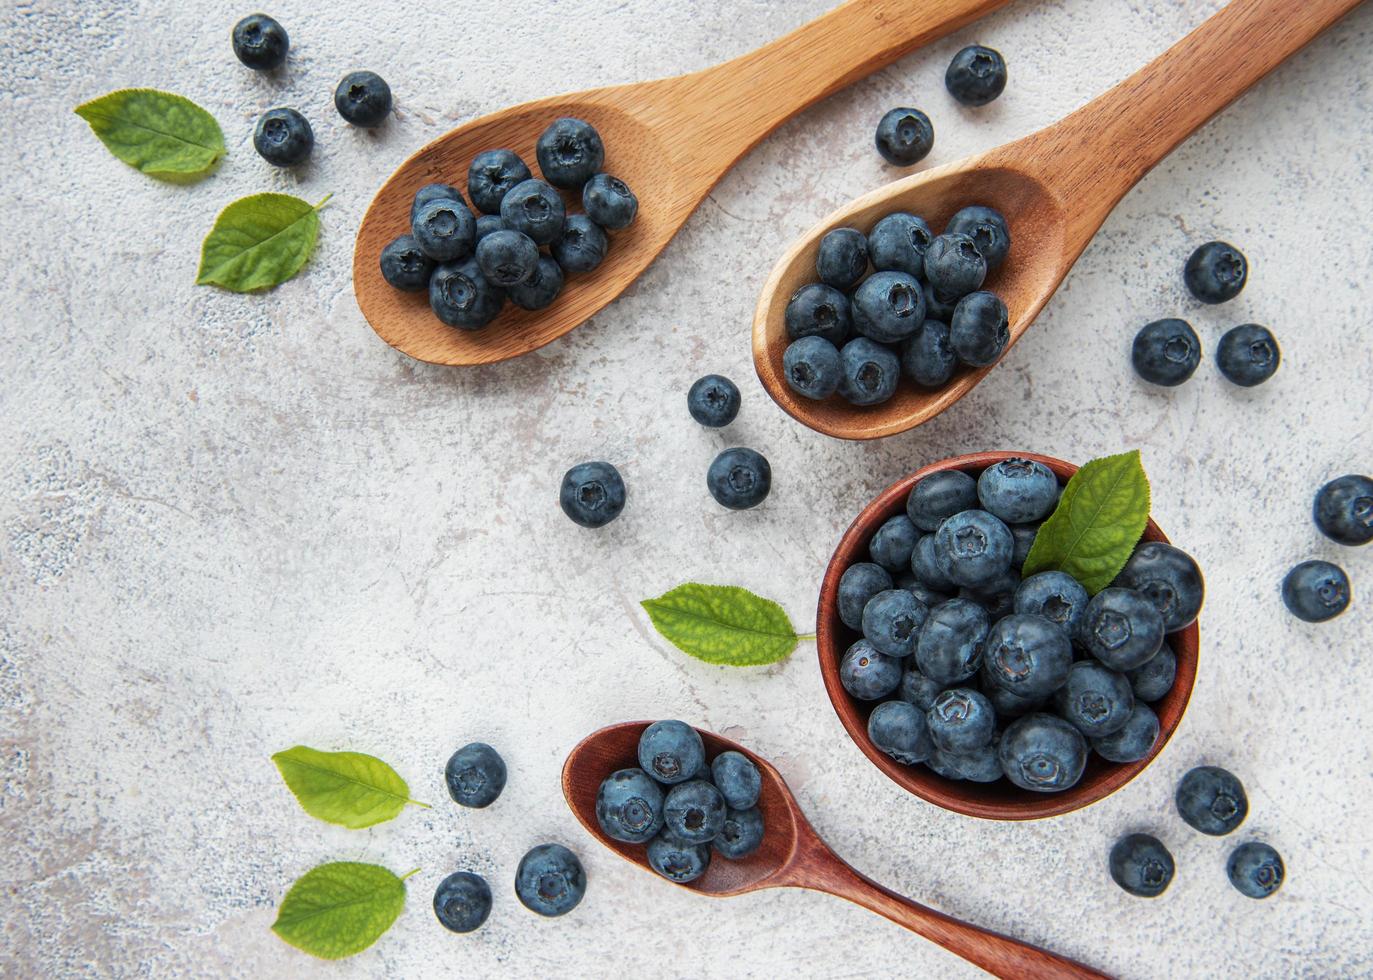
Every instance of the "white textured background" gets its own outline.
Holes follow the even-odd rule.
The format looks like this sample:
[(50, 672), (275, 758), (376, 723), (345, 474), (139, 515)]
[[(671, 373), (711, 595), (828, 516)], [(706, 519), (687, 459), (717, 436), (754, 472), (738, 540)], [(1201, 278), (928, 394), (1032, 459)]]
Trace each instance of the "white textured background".
[[(476, 371), (425, 367), (384, 346), (358, 314), (349, 277), (353, 233), (373, 192), (408, 153), (467, 118), (536, 96), (693, 70), (746, 51), (828, 8), (830, 0), (508, 3), (273, 2), (294, 43), (283, 78), (259, 78), (232, 59), (228, 29), (249, 7), (100, 0), (8, 0), (0, 14), (0, 207), (0, 578), (0, 974), (151, 976), (581, 976), (974, 975), (972, 968), (867, 912), (818, 894), (772, 892), (719, 903), (670, 887), (602, 850), (564, 809), (556, 779), (566, 750), (607, 721), (675, 715), (735, 736), (778, 763), (819, 830), (863, 872), (942, 909), (1131, 977), (1373, 975), (1372, 781), (1367, 676), (1373, 632), (1373, 548), (1344, 551), (1320, 539), (1308, 516), (1314, 489), (1338, 473), (1373, 471), (1369, 283), (1373, 275), (1373, 9), (1361, 8), (1182, 147), (1123, 202), (1028, 336), (974, 394), (925, 428), (873, 445), (840, 444), (798, 427), (771, 404), (752, 373), (748, 331), (758, 288), (785, 244), (829, 209), (893, 176), (870, 146), (876, 119), (892, 104), (922, 105), (935, 121), (935, 164), (1017, 137), (1058, 118), (1157, 54), (1219, 6), (1215, 1), (1026, 0), (842, 93), (781, 129), (728, 176), (636, 288), (584, 327), (533, 356)], [(1160, 523), (1204, 564), (1209, 588), (1199, 682), (1181, 731), (1144, 776), (1088, 811), (1029, 825), (999, 825), (945, 813), (886, 782), (846, 738), (825, 697), (810, 644), (776, 668), (737, 672), (689, 661), (649, 632), (636, 602), (688, 579), (743, 584), (778, 600), (809, 631), (818, 579), (840, 531), (868, 496), (916, 466), (960, 451), (1022, 447), (1076, 460), (1142, 446)], [(314, 863), (347, 858), (422, 869), (396, 927), (371, 950), (339, 965), (317, 965), (268, 930), (286, 887)], [(187, 189), (154, 182), (110, 157), (70, 109), (88, 97), (133, 84), (175, 89), (209, 108), (223, 124), (231, 153), (213, 177)], [(297, 280), (256, 298), (192, 286), (201, 237), (227, 201), (267, 188), (332, 199), (316, 257)], [(296, 742), (373, 752), (391, 761), (432, 808), (356, 833), (315, 822), (298, 809), (267, 757)], [(1145, 320), (1185, 315), (1211, 351), (1224, 327), (1253, 319), (1272, 326), (1284, 347), (1281, 373), (1252, 392), (1227, 385), (1209, 358), (1181, 390), (1147, 389), (1129, 372), (1128, 340)], [(520, 854), (545, 839), (568, 843), (586, 862), (590, 892), (572, 916), (546, 922), (518, 906), (510, 883)], [(1203, 760), (1233, 768), (1249, 788), (1252, 815), (1232, 840), (1201, 838), (1174, 815), (1170, 795), (1180, 773)], [(614, 460), (631, 488), (625, 516), (601, 534), (572, 526), (555, 505), (560, 473), (585, 457)], [(1312, 556), (1340, 560), (1354, 580), (1355, 604), (1339, 621), (1309, 627), (1284, 614), (1277, 585), (1290, 564)], [(1108, 880), (1104, 856), (1115, 837), (1140, 828), (1160, 835), (1178, 859), (1177, 880), (1159, 901), (1129, 899)], [(1251, 259), (1251, 284), (1235, 303), (1205, 310), (1185, 296), (1179, 270), (1191, 247), (1214, 236), (1236, 242)], [(751, 444), (773, 461), (774, 493), (756, 512), (724, 513), (703, 489), (708, 460), (728, 444)], [(511, 768), (506, 794), (486, 812), (448, 803), (441, 768), (454, 747), (477, 737), (497, 745)], [(1002, 49), (1011, 67), (1007, 93), (983, 111), (960, 110), (941, 87), (951, 53), (975, 39)], [(282, 102), (300, 107), (316, 127), (315, 159), (298, 174), (273, 172), (250, 148), (255, 115)], [(442, 931), (428, 908), (433, 885), (458, 867), (488, 875), (497, 899), (489, 924), (466, 938)], [(331, 109), (333, 83), (358, 66), (382, 72), (396, 92), (397, 114), (377, 133), (350, 131)], [(1234, 893), (1222, 870), (1229, 848), (1250, 837), (1273, 841), (1288, 861), (1286, 888), (1262, 904)], [(697, 428), (683, 407), (690, 381), (715, 370), (741, 383), (744, 411), (723, 434)]]

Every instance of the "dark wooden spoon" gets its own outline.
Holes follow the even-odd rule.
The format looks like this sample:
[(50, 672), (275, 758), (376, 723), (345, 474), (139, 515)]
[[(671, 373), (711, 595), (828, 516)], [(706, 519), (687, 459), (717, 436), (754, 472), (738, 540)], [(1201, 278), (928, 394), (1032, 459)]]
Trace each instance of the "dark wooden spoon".
[[(996, 976), (1008, 978), (1100, 978), (1106, 975), (1032, 945), (970, 925), (896, 894), (859, 873), (836, 855), (811, 827), (780, 774), (771, 764), (737, 743), (700, 729), (708, 760), (729, 749), (743, 753), (758, 766), (764, 781), (759, 803), (766, 829), (763, 845), (756, 853), (738, 862), (715, 858), (703, 877), (681, 886), (705, 895), (725, 897), (773, 887), (800, 887), (824, 892), (852, 901), (917, 933)], [(637, 766), (637, 744), (649, 721), (612, 724), (588, 736), (571, 751), (562, 770), (562, 790), (573, 813), (593, 836), (628, 860), (649, 870), (645, 847), (612, 840), (601, 829), (595, 815), (596, 794), (603, 779), (616, 770)]]

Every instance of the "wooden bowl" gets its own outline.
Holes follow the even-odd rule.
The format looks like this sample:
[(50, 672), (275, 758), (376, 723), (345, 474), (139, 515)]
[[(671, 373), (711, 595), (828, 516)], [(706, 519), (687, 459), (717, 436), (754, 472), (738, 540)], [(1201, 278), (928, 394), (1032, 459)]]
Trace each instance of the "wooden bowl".
[[(1131, 780), (1158, 755), (1182, 719), (1195, 681), (1198, 652), (1198, 627), (1195, 623), (1166, 637), (1178, 659), (1173, 687), (1154, 707), (1160, 723), (1160, 734), (1147, 757), (1132, 763), (1112, 763), (1091, 752), (1082, 777), (1074, 787), (1058, 793), (1039, 793), (1020, 789), (1003, 778), (992, 784), (947, 780), (924, 765), (903, 765), (874, 746), (867, 733), (868, 715), (880, 701), (862, 702), (850, 696), (839, 681), (840, 658), (860, 635), (843, 624), (838, 615), (837, 592), (842, 573), (853, 563), (869, 560), (867, 549), (872, 534), (889, 518), (905, 512), (906, 497), (917, 482), (935, 472), (957, 468), (975, 476), (990, 465), (1011, 457), (1031, 459), (1048, 466), (1064, 482), (1078, 467), (1060, 460), (1030, 453), (988, 452), (949, 458), (925, 467), (887, 488), (859, 514), (840, 540), (822, 582), (817, 612), (817, 645), (823, 679), (834, 708), (850, 736), (874, 764), (899, 785), (923, 799), (955, 812), (987, 819), (1030, 820), (1072, 812), (1104, 798)], [(1142, 537), (1145, 542), (1169, 540), (1151, 518)]]

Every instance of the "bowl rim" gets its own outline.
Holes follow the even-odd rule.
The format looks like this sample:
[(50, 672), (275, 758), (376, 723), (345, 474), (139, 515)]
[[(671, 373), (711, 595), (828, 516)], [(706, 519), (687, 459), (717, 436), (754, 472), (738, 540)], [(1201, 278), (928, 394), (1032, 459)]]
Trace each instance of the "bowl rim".
[[(1173, 688), (1154, 706), (1161, 732), (1149, 754), (1134, 763), (1110, 763), (1092, 754), (1080, 783), (1063, 792), (1041, 794), (1012, 787), (1003, 779), (990, 784), (951, 781), (923, 766), (907, 766), (896, 761), (872, 744), (867, 732), (866, 717), (881, 700), (863, 703), (849, 695), (838, 678), (841, 655), (857, 636), (838, 619), (837, 592), (841, 574), (855, 561), (867, 561), (866, 548), (873, 531), (890, 517), (905, 512), (905, 501), (913, 485), (934, 473), (958, 468), (975, 476), (994, 463), (1014, 457), (1043, 463), (1065, 482), (1079, 467), (1052, 457), (1026, 452), (988, 451), (947, 458), (928, 465), (892, 483), (863, 508), (841, 537), (822, 578), (816, 614), (817, 653), (827, 694), (847, 734), (874, 765), (899, 786), (930, 803), (964, 815), (993, 820), (1034, 820), (1073, 812), (1109, 796), (1139, 774), (1158, 756), (1182, 720), (1195, 683), (1199, 632), (1196, 621), (1166, 637), (1178, 660)], [(1140, 541), (1169, 541), (1150, 516)]]

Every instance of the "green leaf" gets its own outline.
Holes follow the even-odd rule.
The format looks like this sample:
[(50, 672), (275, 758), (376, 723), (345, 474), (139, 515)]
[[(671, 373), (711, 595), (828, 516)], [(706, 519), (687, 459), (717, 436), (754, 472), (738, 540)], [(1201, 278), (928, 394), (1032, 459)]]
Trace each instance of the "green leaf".
[(321, 820), (355, 829), (371, 826), (394, 818), (407, 803), (428, 807), (409, 798), (407, 784), (388, 764), (370, 755), (352, 752), (324, 752), (304, 746), (296, 746), (271, 756), (286, 783), (307, 813)]
[(213, 284), (239, 293), (273, 287), (294, 277), (305, 264), (316, 244), (319, 228), (318, 210), (328, 201), (328, 196), (314, 207), (294, 196), (264, 192), (234, 201), (221, 212), (203, 244), (196, 284)]
[(312, 869), (295, 882), (282, 901), (271, 930), (289, 944), (311, 955), (324, 959), (340, 959), (365, 950), (390, 928), (403, 908), (406, 892), (403, 878), (380, 866), (353, 862), (333, 862)]
[(1073, 576), (1093, 595), (1109, 585), (1127, 561), (1146, 527), (1150, 506), (1150, 489), (1138, 450), (1090, 461), (1079, 469), (1069, 481), (1055, 510), (1039, 529), (1021, 573), (1026, 577), (1044, 570), (1060, 570)]
[(175, 179), (201, 175), (208, 171), (225, 152), (223, 133), (213, 116), (189, 100), (172, 93), (140, 88), (118, 90), (78, 106), (74, 111), (86, 121), (100, 140), (119, 159), (154, 177)]
[(778, 604), (739, 587), (686, 583), (657, 598), (641, 602), (658, 632), (690, 656), (710, 663), (737, 666), (753, 666), (774, 663), (786, 657), (796, 648), (799, 638), (785, 612)]

